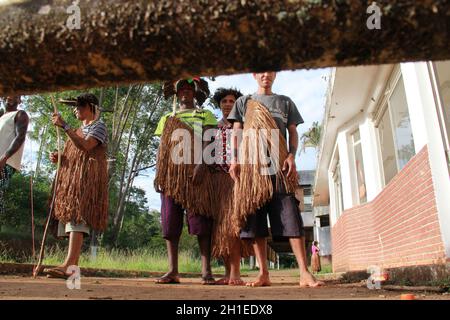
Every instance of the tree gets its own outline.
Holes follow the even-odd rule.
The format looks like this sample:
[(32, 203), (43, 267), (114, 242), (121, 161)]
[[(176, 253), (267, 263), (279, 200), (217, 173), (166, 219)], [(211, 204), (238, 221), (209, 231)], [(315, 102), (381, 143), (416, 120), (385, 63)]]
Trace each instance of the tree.
[(110, 189), (116, 196), (115, 209), (113, 213), (111, 224), (110, 242), (116, 244), (123, 223), (125, 212), (125, 207), (130, 195), (130, 190), (133, 186), (134, 180), (140, 168), (154, 165), (156, 160), (156, 154), (158, 146), (158, 139), (154, 136), (154, 132), (159, 121), (163, 114), (169, 111), (170, 105), (162, 99), (161, 90), (160, 85), (137, 85), (135, 86), (130, 86), (124, 96), (120, 97), (117, 90), (114, 98), (112, 122), (111, 139), (109, 146), (109, 150), (112, 160), (110, 168)]
[(313, 122), (312, 126), (306, 132), (302, 134), (300, 138), (301, 148), (301, 152), (304, 152), (306, 148), (311, 147), (316, 149), (320, 147), (320, 143), (322, 128), (322, 126), (316, 121), (317, 122)]

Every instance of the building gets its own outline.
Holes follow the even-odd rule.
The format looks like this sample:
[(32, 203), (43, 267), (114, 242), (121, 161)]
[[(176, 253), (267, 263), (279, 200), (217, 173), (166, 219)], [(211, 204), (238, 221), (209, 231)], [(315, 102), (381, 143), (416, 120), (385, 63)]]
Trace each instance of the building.
[(330, 76), (320, 149), (314, 187), (314, 206), (317, 212), (329, 212), (330, 217), (333, 263), (333, 270), (337, 272), (366, 270), (371, 266), (387, 268), (443, 264), (450, 262), (450, 156), (450, 61), (438, 62), (405, 63), (393, 65), (365, 66), (333, 69)]
[(310, 258), (311, 253), (310, 249), (313, 241), (318, 241), (321, 250), (320, 253), (322, 264), (331, 264), (331, 241), (329, 221), (329, 214), (328, 207), (319, 207), (313, 208), (313, 189), (316, 170), (304, 170), (302, 171), (298, 171), (300, 187), (297, 191), (296, 197), (300, 202), (300, 208), (305, 229), (305, 240), (308, 258)]

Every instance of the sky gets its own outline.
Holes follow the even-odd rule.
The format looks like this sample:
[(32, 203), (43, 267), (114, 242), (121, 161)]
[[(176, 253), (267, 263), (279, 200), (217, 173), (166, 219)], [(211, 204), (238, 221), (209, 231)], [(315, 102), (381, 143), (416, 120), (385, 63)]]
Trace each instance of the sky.
[[(299, 136), (310, 128), (313, 122), (318, 121), (319, 123), (323, 120), (323, 116), (325, 107), (325, 97), (330, 69), (317, 69), (313, 70), (305, 70), (287, 71), (279, 72), (273, 86), (273, 92), (279, 94), (285, 95), (291, 98), (296, 105), (305, 122), (297, 127)], [(252, 74), (238, 74), (240, 75), (222, 76), (216, 77), (214, 81), (208, 80), (211, 93), (214, 93), (217, 88), (222, 87), (229, 88), (231, 87), (239, 89), (243, 94), (251, 94), (256, 92), (257, 86)], [(153, 183), (155, 174), (154, 170), (141, 171), (139, 176), (135, 179), (135, 186), (142, 188), (146, 193), (149, 209), (160, 210), (160, 198), (158, 193), (154, 190)], [(297, 154), (296, 159), (297, 170), (314, 170), (316, 167), (316, 154), (315, 150), (311, 148), (307, 148), (304, 152)], [(25, 146), (23, 164), (28, 170), (35, 164), (38, 148), (38, 144), (27, 138)], [(214, 112), (219, 120), (221, 117), (221, 112), (214, 109)]]

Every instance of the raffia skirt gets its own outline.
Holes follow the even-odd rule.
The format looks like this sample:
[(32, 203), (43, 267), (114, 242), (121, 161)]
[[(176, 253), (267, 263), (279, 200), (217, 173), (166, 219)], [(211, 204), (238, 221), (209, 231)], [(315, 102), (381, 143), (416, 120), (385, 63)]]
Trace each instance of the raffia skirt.
[(236, 216), (234, 216), (233, 195), (234, 182), (228, 173), (217, 171), (211, 173), (213, 184), (213, 189), (212, 210), (215, 211), (212, 238), (212, 256), (216, 258), (225, 258), (229, 256), (236, 242), (240, 242), (240, 256), (246, 258), (253, 254), (251, 243), (249, 241), (241, 240), (239, 236), (241, 227)]

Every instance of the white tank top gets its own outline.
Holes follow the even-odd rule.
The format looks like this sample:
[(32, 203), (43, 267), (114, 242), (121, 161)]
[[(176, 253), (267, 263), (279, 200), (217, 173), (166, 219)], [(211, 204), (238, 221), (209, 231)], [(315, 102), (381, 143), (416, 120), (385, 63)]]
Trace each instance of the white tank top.
[[(12, 142), (16, 138), (15, 125), (15, 116), (20, 111), (15, 111), (13, 112), (8, 112), (4, 114), (4, 115), (0, 117), (0, 156), (3, 156), (8, 149)], [(25, 143), (23, 143), (19, 150), (7, 160), (7, 164), (17, 170), (21, 170), (21, 165), (24, 148)]]

